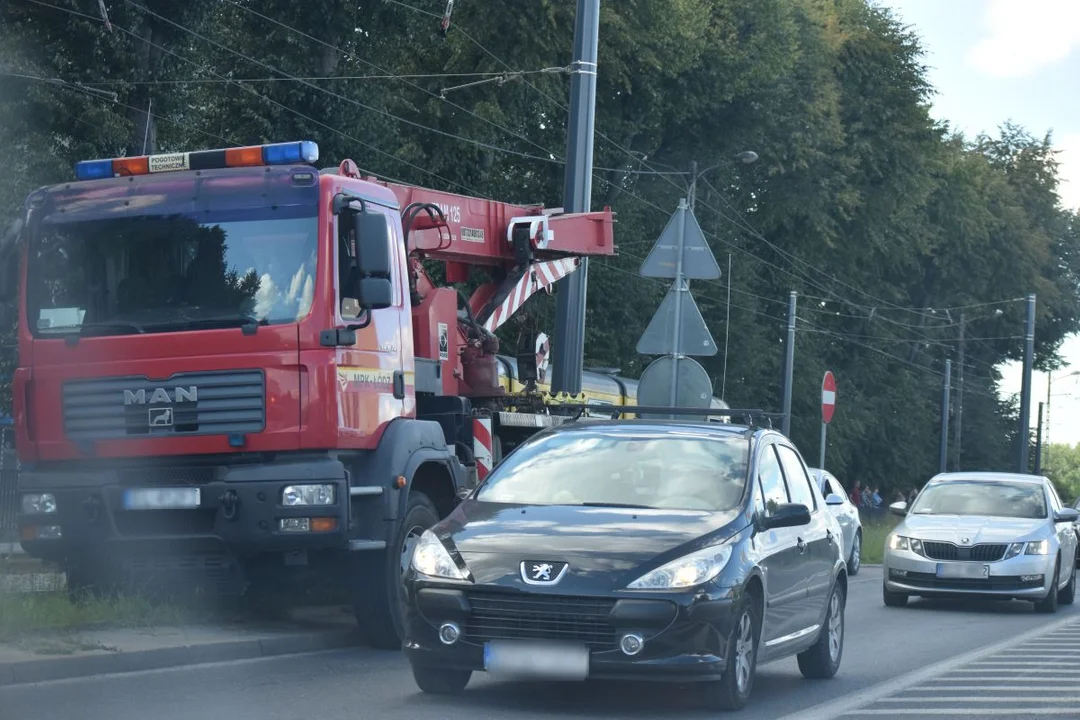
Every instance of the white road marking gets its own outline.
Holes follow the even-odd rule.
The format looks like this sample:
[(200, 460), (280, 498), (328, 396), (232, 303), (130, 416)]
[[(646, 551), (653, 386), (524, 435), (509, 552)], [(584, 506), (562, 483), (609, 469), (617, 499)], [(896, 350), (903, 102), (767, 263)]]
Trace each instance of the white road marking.
[[(895, 715), (899, 709), (895, 707), (880, 710), (868, 708), (879, 700), (925, 683), (938, 680), (951, 673), (968, 671), (985, 674), (998, 672), (1005, 673), (1007, 666), (1014, 666), (1007, 662), (999, 669), (993, 666), (993, 661), (984, 660), (1053, 634), (1056, 640), (1076, 632), (1060, 633), (1063, 628), (1077, 628), (1078, 619), (1074, 617), (1068, 617), (1023, 634), (919, 669), (893, 679), (816, 706), (784, 716), (781, 720), (831, 720), (843, 715)], [(1062, 710), (1046, 708), (1046, 712), (1019, 708), (1003, 709), (981, 707), (971, 710), (922, 708), (904, 708), (903, 713), (914, 715), (1017, 715), (1028, 714), (1041, 715), (1062, 714)], [(1055, 664), (1054, 675), (1080, 672), (1080, 665), (1076, 670), (1066, 669), (1058, 670), (1060, 664)], [(962, 682), (970, 681), (970, 677), (963, 677)], [(935, 691), (940, 692), (942, 688), (934, 687)], [(996, 678), (1005, 681), (1010, 677)]]

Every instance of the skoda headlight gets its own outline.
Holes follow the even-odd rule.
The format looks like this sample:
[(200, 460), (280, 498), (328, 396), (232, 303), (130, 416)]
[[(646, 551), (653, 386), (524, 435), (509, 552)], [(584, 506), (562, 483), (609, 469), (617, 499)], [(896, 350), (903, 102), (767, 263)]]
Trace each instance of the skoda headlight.
[(694, 587), (712, 580), (724, 569), (732, 554), (732, 545), (726, 544), (713, 546), (682, 557), (666, 564), (642, 576), (628, 585), (628, 589), (673, 589)]
[(430, 577), (458, 580), (466, 580), (465, 575), (457, 565), (443, 544), (432, 531), (426, 530), (421, 536), (412, 556), (411, 565), (416, 572)]
[(1044, 539), (1045, 540), (1032, 541), (1028, 542), (1025, 554), (1028, 555), (1049, 555), (1050, 545), (1049, 541)]

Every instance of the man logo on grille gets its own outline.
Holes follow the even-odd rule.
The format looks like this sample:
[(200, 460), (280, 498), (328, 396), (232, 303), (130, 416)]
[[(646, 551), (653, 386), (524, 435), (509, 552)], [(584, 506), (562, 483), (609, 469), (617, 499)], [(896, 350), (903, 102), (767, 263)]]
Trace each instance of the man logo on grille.
[(528, 585), (553, 585), (559, 583), (568, 570), (568, 563), (553, 561), (543, 560), (539, 561), (522, 561), (519, 569), (522, 580)]

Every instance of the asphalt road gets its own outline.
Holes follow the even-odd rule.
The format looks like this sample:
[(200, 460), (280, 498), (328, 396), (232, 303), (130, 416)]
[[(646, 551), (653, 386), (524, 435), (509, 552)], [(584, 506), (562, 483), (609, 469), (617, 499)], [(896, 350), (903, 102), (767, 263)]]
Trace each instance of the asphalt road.
[[(801, 720), (931, 717), (1054, 717), (1078, 717), (1080, 705), (1080, 606), (1062, 607), (1057, 616), (1034, 615), (1029, 603), (959, 604), (914, 600), (904, 609), (884, 608), (880, 594), (880, 569), (867, 567), (852, 581), (847, 614), (847, 637), (840, 673), (830, 681), (804, 681), (793, 658), (760, 667), (751, 704), (737, 717), (775, 719), (794, 713)], [(357, 649), (261, 660), (0, 688), (0, 717), (24, 720), (74, 718), (81, 720), (205, 720), (211, 718), (287, 720), (303, 717), (385, 720), (493, 720), (575, 718), (710, 718), (686, 687), (627, 683), (521, 684), (489, 681), (478, 673), (462, 696), (449, 699), (423, 695), (416, 689), (406, 662), (399, 654)], [(1055, 632), (1033, 639), (1025, 639), (1052, 626)]]

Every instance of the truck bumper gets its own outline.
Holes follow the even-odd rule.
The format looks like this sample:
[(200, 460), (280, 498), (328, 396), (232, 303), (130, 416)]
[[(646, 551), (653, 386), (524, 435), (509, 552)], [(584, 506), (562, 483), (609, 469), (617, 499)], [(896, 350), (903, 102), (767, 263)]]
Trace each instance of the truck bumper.
[[(128, 466), (112, 469), (24, 470), (20, 477), (20, 495), (48, 493), (56, 512), (19, 515), (21, 544), (28, 554), (67, 564), (81, 564), (91, 556), (116, 562), (161, 562), (161, 557), (171, 555), (188, 564), (201, 555), (210, 565), (268, 553), (349, 550), (350, 525), (366, 527), (377, 537), (384, 529), (381, 497), (372, 497), (364, 518), (353, 517), (347, 475), (342, 462), (325, 455), (288, 458), (280, 456), (273, 462), (240, 465)], [(199, 489), (197, 506), (137, 509), (131, 507), (131, 491), (177, 489)], [(282, 497), (286, 486), (321, 485), (332, 487), (333, 503), (307, 506), (285, 505)], [(379, 537), (367, 541), (377, 546)]]

